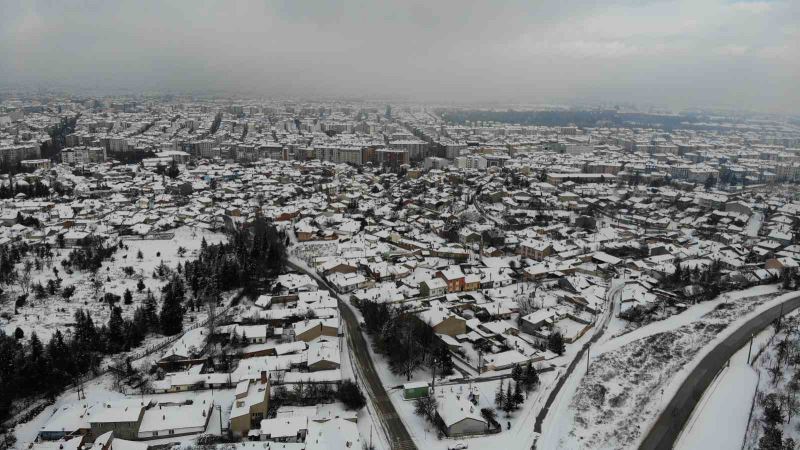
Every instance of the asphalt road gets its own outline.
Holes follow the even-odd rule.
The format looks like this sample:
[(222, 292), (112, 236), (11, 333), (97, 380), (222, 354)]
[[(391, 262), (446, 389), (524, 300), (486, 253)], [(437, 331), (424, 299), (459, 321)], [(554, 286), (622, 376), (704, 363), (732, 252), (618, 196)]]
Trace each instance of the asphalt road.
[(417, 448), (391, 401), (375, 368), (368, 348), (368, 344), (364, 338), (357, 319), (349, 305), (345, 304), (325, 281), (321, 279), (315, 274), (306, 272), (303, 268), (289, 262), (288, 265), (301, 272), (310, 275), (330, 291), (332, 296), (337, 299), (341, 315), (347, 329), (347, 340), (361, 372), (362, 380), (367, 386), (367, 394), (370, 398), (388, 435), (391, 450), (416, 450)]
[(748, 321), (706, 355), (688, 376), (651, 428), (639, 448), (643, 450), (658, 449), (671, 449), (700, 399), (717, 374), (732, 356), (747, 343), (753, 335), (757, 334), (770, 325), (782, 313), (786, 313), (800, 307), (800, 292), (794, 297), (786, 300), (781, 304), (774, 306)]

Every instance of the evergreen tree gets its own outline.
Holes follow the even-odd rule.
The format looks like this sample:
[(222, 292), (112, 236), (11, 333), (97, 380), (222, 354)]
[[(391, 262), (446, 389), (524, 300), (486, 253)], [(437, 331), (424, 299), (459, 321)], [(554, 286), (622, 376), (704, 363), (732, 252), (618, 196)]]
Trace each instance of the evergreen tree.
[(513, 397), (513, 401), (516, 409), (522, 404), (524, 403), (525, 398), (522, 392), (521, 384), (520, 380), (515, 382), (515, 387)]
[(519, 364), (515, 364), (512, 370), (511, 374), (511, 378), (515, 381), (520, 381), (523, 377), (523, 372), (521, 367)]
[(166, 175), (173, 179), (177, 178), (177, 177), (180, 173), (180, 171), (174, 159), (166, 171)]
[(512, 411), (516, 408), (514, 394), (512, 388), (511, 382), (508, 382), (507, 388), (504, 399), (503, 407), (503, 411), (506, 412), (507, 417), (510, 416), (511, 411)]
[(496, 392), (495, 399), (495, 404), (499, 410), (503, 410), (506, 402), (506, 397), (504, 387), (504, 380), (502, 380)]
[(72, 360), (71, 351), (64, 340), (60, 330), (56, 330), (48, 344), (47, 353), (53, 367), (56, 370), (70, 375), (75, 373), (75, 367)]
[(528, 361), (527, 366), (525, 372), (525, 386), (526, 390), (530, 390), (536, 387), (539, 383), (539, 379), (538, 374), (536, 370), (532, 365), (530, 361)]
[(773, 427), (783, 422), (784, 417), (781, 408), (779, 399), (775, 393), (770, 393), (765, 397), (764, 402), (763, 420), (767, 427)]
[(782, 450), (784, 449), (782, 437), (782, 431), (774, 426), (766, 426), (764, 429), (764, 433), (759, 440), (759, 450)]
[(548, 349), (553, 352), (560, 356), (565, 352), (565, 346), (562, 334), (558, 331), (554, 331), (556, 332), (551, 333), (548, 339)]
[(158, 316), (156, 300), (152, 292), (148, 291), (143, 306), (144, 314), (148, 328), (151, 331), (157, 330), (159, 326), (159, 318)]
[(704, 186), (706, 190), (711, 190), (709, 189), (713, 188), (716, 183), (716, 179), (712, 176), (714, 175), (709, 174), (704, 183)]
[(99, 336), (97, 332), (96, 328), (90, 315), (86, 314), (81, 308), (75, 314), (75, 319), (76, 323), (75, 328), (75, 341), (78, 346), (87, 351), (96, 351), (100, 350)]
[(442, 376), (447, 376), (454, 373), (454, 365), (450, 351), (446, 344), (442, 343), (436, 345), (433, 353), (437, 366), (438, 373)]
[(142, 292), (145, 288), (145, 285), (142, 279), (140, 278), (137, 283), (137, 290), (138, 292)]
[(75, 286), (69, 285), (71, 286), (65, 286), (62, 291), (62, 296), (65, 300), (69, 300), (71, 298), (75, 291)]
[(132, 322), (132, 326), (136, 328), (136, 333), (144, 338), (144, 337), (151, 328), (150, 322), (147, 316), (147, 313), (143, 306), (140, 306), (135, 309)]
[(161, 330), (163, 334), (169, 336), (177, 334), (182, 331), (183, 316), (184, 312), (181, 302), (182, 298), (179, 297), (176, 288), (171, 281), (165, 287), (161, 312), (160, 319)]
[(337, 397), (345, 406), (349, 410), (358, 410), (364, 407), (366, 404), (365, 398), (357, 384), (350, 380), (344, 380), (341, 384), (338, 390)]
[(132, 304), (132, 294), (130, 290), (128, 289), (126, 289), (123, 296), (124, 300), (124, 304), (128, 305)]
[(112, 353), (116, 353), (122, 350), (125, 342), (124, 329), (124, 322), (121, 313), (121, 307), (113, 307), (108, 324), (106, 337), (108, 344), (107, 348)]
[(683, 273), (682, 268), (680, 263), (679, 262), (675, 264), (675, 270), (672, 275), (671, 278), (672, 284), (677, 286), (678, 285), (682, 282), (683, 278)]
[(47, 361), (45, 357), (45, 350), (35, 331), (30, 336), (27, 348), (27, 354), (19, 364), (21, 371), (20, 385), (24, 393), (30, 395), (41, 391), (42, 389), (50, 379), (47, 367)]

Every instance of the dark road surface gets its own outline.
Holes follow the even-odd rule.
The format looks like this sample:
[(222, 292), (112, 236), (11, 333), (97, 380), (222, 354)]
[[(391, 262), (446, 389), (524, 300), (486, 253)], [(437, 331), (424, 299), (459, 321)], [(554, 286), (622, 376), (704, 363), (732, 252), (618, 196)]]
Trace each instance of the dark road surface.
[(347, 329), (347, 340), (363, 377), (363, 381), (368, 386), (367, 393), (375, 406), (380, 420), (387, 431), (391, 450), (411, 450), (417, 448), (390, 399), (376, 371), (368, 348), (368, 344), (362, 335), (357, 318), (349, 306), (339, 299), (335, 291), (326, 283), (315, 274), (309, 273), (301, 267), (289, 262), (288, 265), (297, 270), (310, 276), (319, 282), (322, 286), (330, 291), (332, 296), (337, 299), (341, 315)]
[(787, 313), (800, 307), (800, 292), (795, 297), (785, 300), (780, 304), (774, 306), (748, 321), (706, 355), (688, 376), (650, 430), (639, 448), (643, 450), (658, 449), (671, 449), (700, 399), (719, 371), (736, 352), (749, 342), (751, 337), (766, 328), (782, 313)]

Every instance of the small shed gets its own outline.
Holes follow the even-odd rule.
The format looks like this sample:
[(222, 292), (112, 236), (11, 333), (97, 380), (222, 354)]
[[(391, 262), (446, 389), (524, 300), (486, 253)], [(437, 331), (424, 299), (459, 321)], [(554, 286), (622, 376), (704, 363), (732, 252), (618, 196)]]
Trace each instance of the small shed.
[(429, 396), (429, 384), (426, 382), (413, 382), (411, 383), (407, 383), (403, 385), (403, 389), (404, 399), (408, 400), (412, 400)]

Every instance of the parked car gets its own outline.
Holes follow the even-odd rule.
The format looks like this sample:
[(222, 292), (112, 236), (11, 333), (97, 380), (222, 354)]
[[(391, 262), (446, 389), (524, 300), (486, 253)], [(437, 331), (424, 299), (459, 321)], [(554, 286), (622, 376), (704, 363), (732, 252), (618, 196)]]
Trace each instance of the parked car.
[(455, 442), (457, 443), (451, 444), (448, 448), (448, 450), (463, 450), (468, 448), (467, 444), (463, 442)]

